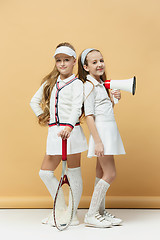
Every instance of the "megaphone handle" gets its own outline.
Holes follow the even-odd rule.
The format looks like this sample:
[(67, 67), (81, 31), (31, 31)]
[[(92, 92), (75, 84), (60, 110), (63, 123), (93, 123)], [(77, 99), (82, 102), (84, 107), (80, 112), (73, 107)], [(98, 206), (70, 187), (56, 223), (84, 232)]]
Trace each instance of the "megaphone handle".
[[(113, 96), (115, 95), (112, 95), (113, 97), (114, 104), (116, 104), (120, 101), (118, 99)], [(117, 90), (118, 89), (115, 89), (111, 91)]]
[(118, 99), (113, 96), (114, 104), (116, 104), (120, 101)]

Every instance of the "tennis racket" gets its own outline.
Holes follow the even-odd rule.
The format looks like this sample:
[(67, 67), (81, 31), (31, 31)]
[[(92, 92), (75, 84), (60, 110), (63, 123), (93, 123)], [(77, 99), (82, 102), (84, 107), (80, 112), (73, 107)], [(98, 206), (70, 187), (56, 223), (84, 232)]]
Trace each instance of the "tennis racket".
[[(70, 185), (69, 180), (66, 173), (67, 153), (67, 139), (65, 140), (62, 139), (62, 173), (58, 187), (57, 191), (55, 196), (53, 209), (54, 221), (55, 225), (58, 230), (62, 231), (67, 228), (70, 224), (72, 220), (73, 217), (74, 203), (73, 193), (71, 188)], [(65, 207), (61, 208), (60, 203), (63, 202), (63, 204), (65, 200)], [(64, 198), (64, 201), (62, 201), (63, 199), (61, 198)]]

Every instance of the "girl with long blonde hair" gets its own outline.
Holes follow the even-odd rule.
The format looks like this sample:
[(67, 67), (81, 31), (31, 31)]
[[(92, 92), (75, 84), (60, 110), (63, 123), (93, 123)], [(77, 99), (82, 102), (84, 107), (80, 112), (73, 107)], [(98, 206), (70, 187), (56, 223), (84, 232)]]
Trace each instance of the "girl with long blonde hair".
[[(68, 170), (68, 175), (73, 193), (74, 201), (74, 213), (71, 225), (77, 225), (79, 222), (76, 213), (82, 192), (82, 181), (80, 164), (81, 152), (87, 150), (87, 142), (80, 124), (80, 118), (82, 110), (81, 111), (83, 100), (83, 82), (73, 75), (73, 69), (76, 63), (76, 52), (72, 45), (68, 43), (62, 43), (57, 46), (54, 56), (55, 60), (55, 65), (52, 72), (43, 79), (41, 86), (32, 98), (30, 104), (34, 112), (38, 119), (40, 125), (44, 126), (49, 125), (48, 132), (46, 151), (39, 174), (40, 177), (46, 186), (53, 199), (55, 198), (55, 194), (58, 186), (58, 181), (54, 174), (55, 169), (57, 168), (61, 160), (62, 151), (61, 146), (61, 139), (67, 139), (67, 148), (68, 156), (67, 160)], [(42, 223), (49, 223), (54, 226), (53, 211), (49, 216), (42, 221)], [(65, 211), (65, 201), (62, 195), (59, 211)]]

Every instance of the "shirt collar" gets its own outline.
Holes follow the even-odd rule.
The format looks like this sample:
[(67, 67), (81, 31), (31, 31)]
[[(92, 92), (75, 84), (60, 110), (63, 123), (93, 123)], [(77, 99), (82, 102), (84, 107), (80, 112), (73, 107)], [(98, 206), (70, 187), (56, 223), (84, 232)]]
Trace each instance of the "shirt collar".
[(60, 74), (58, 77), (57, 82), (62, 82), (66, 83), (75, 78), (75, 74), (72, 74), (71, 76), (63, 80), (60, 79)]
[(91, 81), (95, 86), (104, 84), (104, 83), (101, 79), (100, 81), (102, 82), (99, 82), (94, 78), (90, 75), (87, 75), (87, 79)]

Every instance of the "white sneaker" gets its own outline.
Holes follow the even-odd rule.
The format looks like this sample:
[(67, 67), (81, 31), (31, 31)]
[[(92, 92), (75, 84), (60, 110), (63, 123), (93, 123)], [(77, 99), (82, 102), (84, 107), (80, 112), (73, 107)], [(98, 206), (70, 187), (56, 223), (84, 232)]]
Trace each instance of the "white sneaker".
[(53, 221), (53, 210), (46, 218), (42, 219), (41, 223), (44, 224), (51, 224)]
[[(55, 224), (53, 214), (53, 209), (52, 212), (45, 218), (40, 222), (43, 224), (48, 224), (54, 227), (55, 227)], [(77, 212), (73, 217), (72, 221), (71, 222), (70, 226), (74, 226), (79, 225), (79, 221), (77, 217)]]
[(111, 222), (112, 225), (115, 226), (120, 225), (122, 222), (122, 220), (118, 218), (117, 218), (113, 215), (105, 210), (104, 211), (104, 212), (102, 216), (108, 221)]
[[(59, 217), (60, 216), (58, 220), (57, 218), (57, 223), (59, 220), (60, 223), (64, 223), (64, 224), (69, 221), (70, 217), (70, 214), (67, 210), (63, 215), (63, 220), (60, 215), (59, 213)], [(77, 213), (76, 212), (73, 216), (72, 220), (70, 224), (70, 226), (74, 226), (79, 225), (79, 221), (77, 217)]]
[(111, 222), (107, 221), (103, 216), (98, 213), (100, 212), (96, 212), (94, 215), (90, 216), (89, 217), (86, 213), (84, 220), (85, 225), (88, 226), (100, 228), (105, 228), (110, 227), (112, 226)]

